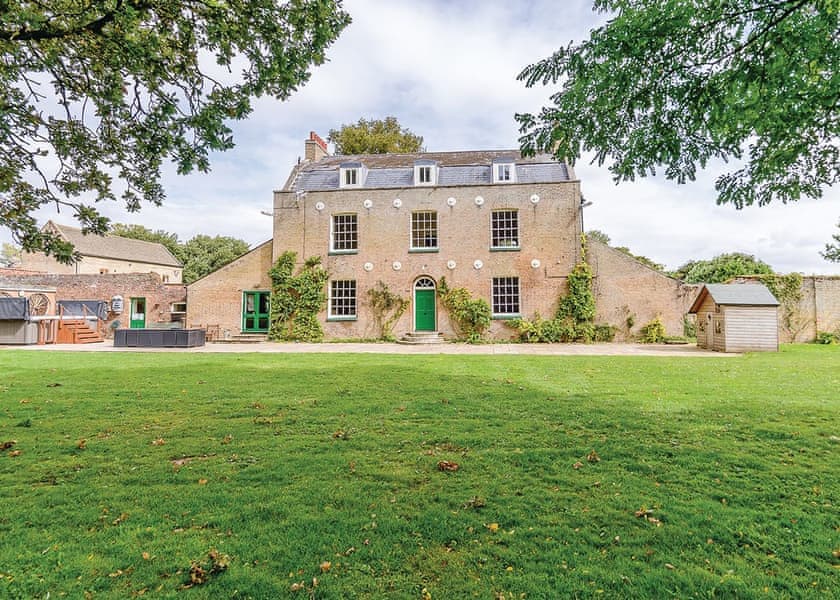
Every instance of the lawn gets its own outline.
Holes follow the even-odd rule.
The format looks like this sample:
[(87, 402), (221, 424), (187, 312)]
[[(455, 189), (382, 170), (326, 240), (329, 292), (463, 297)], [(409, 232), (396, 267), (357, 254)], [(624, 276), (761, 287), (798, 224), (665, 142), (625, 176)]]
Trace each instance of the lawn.
[[(0, 598), (128, 598), (133, 596), (201, 598), (555, 598), (568, 597), (793, 598), (837, 595), (840, 543), (840, 347), (793, 346), (778, 353), (725, 358), (74, 353), (0, 350), (0, 442), (13, 442), (0, 452)], [(458, 464), (458, 470), (440, 470), (440, 461)]]

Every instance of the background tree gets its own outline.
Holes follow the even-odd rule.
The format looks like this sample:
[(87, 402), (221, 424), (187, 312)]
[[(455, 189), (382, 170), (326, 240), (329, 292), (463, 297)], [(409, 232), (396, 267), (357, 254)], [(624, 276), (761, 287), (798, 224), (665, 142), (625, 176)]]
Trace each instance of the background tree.
[(323, 63), (326, 49), (350, 21), (339, 0), (250, 0), (246, 2), (191, 0), (133, 0), (78, 2), (74, 0), (56, 0), (49, 2), (0, 2), (0, 222), (27, 251), (43, 250), (64, 262), (73, 261), (73, 252), (55, 236), (40, 232), (31, 213), (48, 202), (70, 207), (85, 232), (106, 233), (109, 223), (91, 204), (96, 201), (122, 199), (130, 211), (138, 211), (143, 201), (159, 204), (165, 199), (159, 174), (163, 160), (172, 160), (180, 173), (209, 170), (209, 152), (231, 149), (233, 142), (228, 122), (249, 116), (252, 98), (269, 95), (283, 100), (308, 80), (311, 66)]
[(656, 262), (645, 256), (632, 253), (628, 247), (620, 246), (621, 247), (612, 246), (610, 236), (604, 232), (599, 230), (590, 230), (586, 232), (587, 240), (595, 240), (611, 247), (629, 256), (651, 268), (658, 271), (664, 270), (664, 265)]
[(21, 263), (21, 249), (13, 244), (3, 243), (0, 249), (0, 267), (14, 267)]
[(754, 275), (770, 275), (775, 274), (771, 266), (752, 255), (737, 252), (718, 255), (709, 260), (690, 261), (670, 274), (688, 283), (723, 283), (734, 277)]
[(585, 232), (587, 240), (594, 240), (601, 243), (607, 245), (611, 245), (611, 237), (607, 234), (601, 230), (593, 229)]
[(218, 269), (244, 254), (249, 250), (248, 244), (242, 240), (226, 236), (210, 236), (201, 234), (195, 236), (181, 246), (178, 257), (184, 265), (183, 274), (183, 281), (188, 284)]
[(358, 123), (341, 125), (340, 129), (333, 129), (329, 131), (328, 140), (335, 144), (335, 153), (344, 155), (357, 154), (408, 153), (417, 152), (421, 150), (423, 138), (414, 134), (409, 130), (401, 126), (396, 118), (390, 116), (382, 120), (370, 120), (360, 119)]
[(588, 40), (561, 48), (550, 57), (526, 68), (519, 76), (529, 88), (539, 83), (561, 85), (551, 97), (552, 104), (537, 114), (516, 115), (521, 127), (523, 153), (550, 150), (557, 157), (573, 161), (586, 152), (594, 152), (598, 165), (608, 161), (617, 182), (654, 173), (661, 166), (666, 177), (684, 184), (712, 159), (737, 159), (744, 166), (717, 179), (718, 202), (741, 206), (821, 196), (824, 188), (840, 181), (840, 113), (837, 109), (840, 96), (840, 44), (838, 36), (839, 3), (833, 0), (671, 0), (665, 5), (647, 0), (595, 0), (595, 10), (612, 15), (607, 24), (592, 31)]
[(151, 230), (141, 225), (130, 225), (118, 223), (111, 226), (111, 234), (124, 237), (163, 244), (183, 265), (182, 279), (184, 283), (188, 284), (218, 269), (247, 252), (249, 248), (247, 242), (236, 238), (225, 236), (211, 236), (200, 234), (195, 236), (185, 243), (180, 242), (177, 235), (163, 230)]
[[(840, 233), (832, 235), (834, 243), (830, 244), (826, 244), (824, 251), (820, 253), (825, 260), (833, 262), (840, 262)], [(838, 222), (838, 228), (840, 228), (840, 222)]]

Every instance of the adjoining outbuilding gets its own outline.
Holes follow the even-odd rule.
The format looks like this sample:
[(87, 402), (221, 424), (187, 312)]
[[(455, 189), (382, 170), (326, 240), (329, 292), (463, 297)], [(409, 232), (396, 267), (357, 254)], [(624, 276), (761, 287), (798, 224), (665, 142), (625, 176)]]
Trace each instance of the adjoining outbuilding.
[(778, 311), (779, 302), (766, 286), (758, 284), (706, 284), (702, 288), (688, 312), (697, 316), (697, 347), (723, 352), (778, 351), (779, 344)]

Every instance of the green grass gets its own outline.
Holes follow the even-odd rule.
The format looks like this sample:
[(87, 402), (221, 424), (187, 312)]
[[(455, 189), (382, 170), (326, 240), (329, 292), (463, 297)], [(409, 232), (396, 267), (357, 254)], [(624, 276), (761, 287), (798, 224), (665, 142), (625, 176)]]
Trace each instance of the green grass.
[[(759, 598), (825, 597), (837, 593), (840, 529), (840, 347), (795, 346), (778, 353), (725, 358), (185, 354), (77, 353), (0, 350), (0, 441), (17, 441), (0, 454), (0, 598), (127, 598), (131, 596), (205, 598), (421, 598), (424, 587), (433, 599), (602, 597)], [(231, 559), (226, 571), (206, 575), (207, 582), (185, 589), (194, 562), (210, 571), (212, 550)], [(441, 459), (459, 463), (456, 473), (437, 470)], [(633, 514), (641, 509), (652, 511), (647, 519)], [(593, 449), (601, 462), (586, 460)]]

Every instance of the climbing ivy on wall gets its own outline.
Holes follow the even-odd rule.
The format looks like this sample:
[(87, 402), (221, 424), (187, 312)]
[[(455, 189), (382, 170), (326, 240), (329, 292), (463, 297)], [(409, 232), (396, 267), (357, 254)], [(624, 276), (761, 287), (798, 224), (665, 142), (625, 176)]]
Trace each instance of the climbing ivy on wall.
[(473, 298), (468, 290), (464, 288), (449, 288), (444, 276), (438, 284), (438, 292), (442, 303), (449, 313), (451, 319), (456, 326), (461, 336), (469, 343), (478, 343), (482, 341), (484, 334), (491, 325), (492, 312), (490, 306), (485, 299)]
[(269, 276), (272, 282), (269, 339), (277, 341), (293, 341), (320, 342), (325, 335), (316, 315), (325, 308), (327, 298), (325, 287), (329, 274), (320, 265), (320, 257), (311, 257), (306, 260), (299, 273), (294, 275), (297, 254), (288, 250), (279, 257), (269, 272)]
[[(594, 322), (596, 307), (592, 286), (592, 271), (587, 261), (587, 243), (585, 234), (581, 234), (581, 258), (567, 277), (568, 290), (566, 294), (560, 297), (556, 314), (553, 320), (544, 320), (537, 314), (533, 320), (519, 319), (513, 320), (510, 324), (519, 331), (521, 340), (532, 342), (592, 342), (596, 336), (596, 326)], [(613, 327), (608, 334), (605, 327), (598, 328), (599, 340), (610, 341), (615, 332)]]
[(380, 339), (391, 342), (395, 339), (392, 333), (393, 327), (406, 311), (409, 305), (409, 300), (390, 291), (389, 287), (383, 281), (378, 281), (377, 285), (367, 292), (374, 322), (379, 332)]
[(791, 341), (795, 341), (797, 336), (808, 324), (808, 319), (801, 314), (800, 303), (802, 299), (802, 277), (798, 272), (785, 275), (770, 274), (758, 276), (758, 280), (765, 285), (780, 303), (780, 320), (782, 328)]

